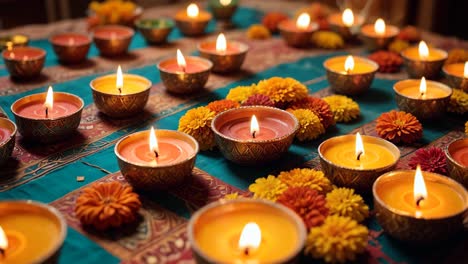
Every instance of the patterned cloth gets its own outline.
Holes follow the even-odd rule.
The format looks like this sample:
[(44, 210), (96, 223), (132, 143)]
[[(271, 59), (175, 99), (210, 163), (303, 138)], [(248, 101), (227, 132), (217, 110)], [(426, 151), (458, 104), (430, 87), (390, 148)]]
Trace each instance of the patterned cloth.
[[(331, 94), (322, 64), (327, 58), (348, 53), (364, 53), (360, 47), (348, 47), (346, 51), (334, 52), (314, 49), (300, 50), (289, 47), (279, 38), (262, 41), (246, 40), (244, 28), (260, 21), (263, 12), (252, 7), (255, 1), (242, 1), (250, 7), (242, 7), (236, 14), (234, 21), (238, 28), (227, 33), (228, 39), (236, 39), (246, 43), (251, 47), (242, 72), (226, 76), (212, 74), (204, 93), (188, 96), (176, 97), (165, 92), (155, 65), (162, 57), (175, 55), (175, 49), (180, 48), (186, 53), (194, 53), (196, 44), (206, 38), (214, 39), (214, 34), (201, 38), (182, 38), (177, 29), (170, 36), (171, 45), (160, 47), (147, 46), (140, 34), (136, 35), (131, 44), (131, 51), (128, 56), (115, 60), (98, 57), (96, 47), (91, 47), (89, 62), (76, 67), (66, 67), (59, 64), (45, 36), (31, 41), (31, 46), (43, 47), (48, 52), (46, 66), (41, 77), (31, 82), (17, 83), (9, 79), (3, 64), (0, 64), (0, 109), (13, 119), (10, 106), (14, 101), (26, 95), (45, 91), (46, 86), (53, 83), (55, 91), (66, 91), (80, 96), (85, 102), (79, 133), (65, 142), (44, 146), (27, 145), (19, 137), (14, 152), (14, 159), (0, 170), (0, 199), (32, 199), (51, 204), (64, 214), (69, 226), (68, 233), (60, 258), (60, 263), (74, 263), (78, 259), (83, 263), (193, 263), (190, 247), (187, 241), (186, 228), (189, 217), (195, 210), (232, 192), (245, 193), (249, 184), (258, 178), (297, 166), (318, 168), (317, 146), (324, 140), (333, 136), (359, 131), (363, 134), (376, 136), (375, 119), (382, 113), (396, 108), (392, 86), (399, 79), (406, 78), (405, 74), (385, 75), (378, 74), (369, 92), (354, 98), (361, 107), (361, 118), (356, 122), (338, 125), (318, 140), (304, 143), (295, 142), (286, 156), (276, 163), (274, 168), (267, 166), (251, 168), (241, 167), (226, 161), (218, 151), (203, 152), (198, 155), (193, 177), (185, 184), (169, 191), (142, 195), (141, 222), (133, 229), (107, 233), (94, 233), (83, 229), (74, 214), (74, 203), (82, 188), (94, 181), (125, 181), (118, 169), (114, 148), (116, 141), (122, 136), (154, 126), (163, 129), (177, 129), (178, 119), (189, 109), (226, 96), (230, 88), (240, 85), (247, 85), (273, 76), (292, 77), (305, 84), (311, 94), (321, 97)], [(92, 79), (105, 73), (115, 71), (117, 64), (122, 64), (125, 71), (144, 76), (152, 81), (153, 85), (146, 111), (135, 117), (121, 120), (114, 120), (99, 114), (93, 102), (89, 86)], [(371, 230), (368, 249), (362, 261), (371, 263), (428, 262), (440, 263), (458, 260), (466, 256), (467, 239), (454, 241), (432, 250), (430, 258), (424, 250), (410, 249), (387, 237), (382, 231), (374, 217), (366, 223)], [(398, 168), (408, 168), (408, 162), (417, 149), (429, 145), (444, 147), (452, 140), (463, 137), (463, 118), (448, 115), (445, 122), (424, 124), (424, 138), (418, 146), (400, 147), (402, 156)], [(169, 16), (181, 6), (172, 6), (150, 12)], [(85, 176), (85, 182), (76, 182), (76, 176)], [(212, 21), (208, 32), (213, 32), (217, 27)], [(75, 21), (83, 29), (84, 21)], [(51, 24), (45, 32), (53, 32)], [(371, 205), (371, 197), (366, 197), (367, 201)], [(311, 262), (304, 258), (304, 263)]]

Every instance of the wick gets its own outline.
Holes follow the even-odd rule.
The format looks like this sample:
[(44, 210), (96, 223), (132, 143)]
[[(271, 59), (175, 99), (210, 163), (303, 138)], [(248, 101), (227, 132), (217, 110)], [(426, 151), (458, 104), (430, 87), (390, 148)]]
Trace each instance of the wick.
[(158, 152), (156, 151), (154, 151), (155, 157), (158, 158), (159, 156)]
[(420, 196), (416, 201), (417, 208), (418, 207), (419, 207), (421, 202), (424, 200), (424, 197)]
[(48, 118), (48, 114), (49, 110), (48, 112), (48, 107), (46, 107), (45, 110), (45, 117)]
[(254, 138), (256, 138), (256, 131), (253, 131), (252, 136)]
[(5, 257), (6, 253), (5, 255), (6, 251), (6, 250), (2, 248), (0, 248), (0, 254), (2, 258)]
[(183, 72), (186, 73), (186, 67), (185, 66), (181, 66)]
[(424, 98), (425, 97), (425, 93), (423, 92), (420, 94), (421, 98)]
[(249, 256), (250, 251), (249, 248), (250, 247), (246, 247), (244, 250), (244, 255)]
[(120, 86), (118, 89), (119, 93), (120, 96), (122, 93), (122, 88)]
[(364, 152), (360, 151), (357, 156), (357, 160), (360, 161), (361, 156), (363, 153)]
[(349, 69), (347, 69), (346, 72), (348, 74), (350, 74), (351, 70)]

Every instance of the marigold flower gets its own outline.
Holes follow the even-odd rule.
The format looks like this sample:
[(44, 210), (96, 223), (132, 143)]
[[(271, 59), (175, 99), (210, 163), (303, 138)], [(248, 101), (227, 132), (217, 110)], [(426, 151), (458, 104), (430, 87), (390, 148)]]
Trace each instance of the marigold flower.
[(344, 41), (342, 37), (338, 34), (334, 32), (328, 31), (317, 31), (312, 35), (311, 40), (314, 45), (320, 48), (329, 49), (336, 49), (344, 47)]
[(246, 100), (242, 103), (242, 106), (256, 106), (254, 105), (264, 106), (275, 107), (275, 104), (268, 96), (260, 94), (255, 94), (251, 96)]
[(249, 27), (247, 31), (247, 37), (250, 39), (255, 39), (260, 40), (269, 39), (271, 36), (271, 34), (269, 30), (264, 26), (260, 24), (254, 24)]
[(238, 102), (226, 99), (222, 99), (224, 100), (217, 100), (210, 103), (206, 106), (209, 109), (217, 114), (224, 111), (231, 109), (236, 108), (240, 106)]
[(255, 85), (250, 85), (252, 86), (240, 86), (230, 89), (226, 97), (226, 99), (238, 102), (238, 103), (242, 103), (255, 93)]
[(360, 113), (360, 109), (358, 104), (350, 98), (343, 95), (332, 95), (323, 98), (323, 100), (329, 104), (332, 112), (333, 112), (335, 121), (338, 122), (348, 122), (355, 119), (359, 117)]
[(260, 81), (256, 87), (256, 93), (265, 95), (269, 96), (271, 100), (276, 103), (279, 102), (283, 103), (288, 102), (293, 102), (304, 98), (308, 95), (308, 90), (306, 86), (302, 84), (298, 81), (294, 79), (289, 77), (285, 78), (279, 77), (273, 77), (268, 79)]
[(447, 110), (450, 112), (461, 114), (464, 114), (468, 112), (468, 94), (463, 91), (459, 89), (452, 89), (453, 91)]
[(305, 224), (308, 229), (315, 226), (321, 225), (327, 216), (328, 214), (328, 208), (326, 207), (326, 203), (325, 196), (320, 194), (315, 190), (311, 189), (307, 187), (290, 187), (284, 192), (280, 195), (277, 201), (278, 202), (290, 208), (296, 212), (303, 220)]
[(285, 14), (281, 12), (269, 12), (264, 16), (262, 20), (262, 24), (271, 32), (273, 32), (273, 33), (278, 31), (278, 24), (283, 21), (288, 19), (288, 16)]
[(266, 178), (260, 178), (256, 179), (255, 183), (254, 183), (249, 186), (249, 190), (254, 194), (254, 198), (260, 198), (269, 200), (276, 201), (279, 195), (280, 195), (288, 188), (286, 184), (272, 175), (270, 175)]
[(322, 171), (320, 171), (308, 168), (296, 168), (289, 171), (283, 171), (278, 175), (278, 179), (279, 179), (290, 187), (308, 187), (317, 191), (323, 194), (328, 192), (333, 189), (332, 184), (328, 178), (324, 174)]
[(312, 256), (313, 258), (322, 259), (326, 262), (331, 263), (344, 263), (349, 261), (353, 261), (356, 259), (356, 255), (364, 252), (368, 243), (368, 230), (365, 226), (358, 224), (358, 222), (348, 217), (344, 217), (335, 215), (332, 215), (326, 218), (322, 226), (315, 227), (311, 229), (306, 242), (305, 251), (306, 255)]
[(369, 216), (369, 207), (365, 203), (363, 199), (360, 195), (354, 193), (354, 189), (344, 188), (337, 188), (326, 194), (327, 207), (328, 207), (330, 211), (330, 215), (337, 215), (342, 216), (349, 217), (359, 222), (361, 222)]
[(423, 171), (427, 171), (447, 175), (447, 171), (446, 158), (445, 154), (443, 150), (437, 147), (429, 147), (427, 148), (423, 148), (416, 151), (414, 156), (410, 158), (409, 164), (410, 168), (415, 169), (419, 164)]
[(212, 149), (215, 145), (214, 134), (211, 128), (211, 123), (216, 114), (216, 113), (207, 108), (208, 107), (201, 107), (195, 108), (188, 111), (185, 115), (180, 118), (178, 130), (182, 132), (186, 133), (194, 137), (198, 142), (201, 150), (207, 150)]
[(295, 110), (287, 110), (290, 112), (296, 117), (299, 123), (299, 129), (295, 136), (300, 141), (312, 140), (317, 138), (324, 133), (325, 133), (325, 129), (320, 120), (318, 116), (314, 114), (311, 110), (307, 109), (299, 109)]
[(379, 136), (394, 143), (398, 143), (402, 142), (408, 144), (412, 143), (418, 140), (422, 137), (423, 129), (421, 124), (416, 117), (415, 118), (412, 114), (401, 111), (392, 110), (392, 111), (383, 114), (377, 119), (376, 130)]
[(326, 129), (330, 126), (335, 124), (334, 116), (329, 104), (320, 98), (311, 96), (305, 98), (297, 101), (291, 104), (290, 109), (308, 109), (315, 113), (319, 118), (321, 122), (325, 129)]

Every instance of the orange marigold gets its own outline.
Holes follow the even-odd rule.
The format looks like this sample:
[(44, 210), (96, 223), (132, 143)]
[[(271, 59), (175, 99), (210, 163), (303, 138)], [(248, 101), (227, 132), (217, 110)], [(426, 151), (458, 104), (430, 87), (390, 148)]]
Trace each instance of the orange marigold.
[(118, 227), (124, 224), (133, 222), (136, 219), (137, 213), (141, 206), (141, 203), (137, 194), (133, 192), (131, 187), (127, 185), (123, 185), (118, 182), (110, 182), (106, 183), (95, 183), (88, 187), (84, 188), (81, 194), (76, 201), (75, 213), (77, 218), (86, 226), (92, 226), (99, 230), (104, 230), (113, 227)]
[(250, 26), (247, 31), (247, 37), (250, 39), (260, 39), (258, 40), (269, 39), (271, 36), (271, 34), (269, 30), (264, 26), (260, 24), (255, 24), (251, 26)]
[(383, 114), (377, 119), (376, 130), (379, 136), (385, 139), (395, 143), (400, 143), (400, 142), (409, 144), (414, 142), (422, 137), (423, 129), (422, 125), (416, 117), (409, 113), (402, 111), (397, 111), (393, 110)]
[(265, 15), (262, 20), (262, 24), (267, 28), (273, 33), (278, 31), (278, 24), (283, 21), (288, 19), (288, 16), (285, 14), (281, 12), (270, 12)]
[(307, 87), (298, 81), (294, 79), (289, 77), (285, 78), (279, 77), (273, 77), (268, 79), (260, 81), (256, 87), (256, 92), (270, 97), (271, 100), (276, 103), (287, 103), (296, 101), (302, 99), (306, 97), (308, 93)]
[(301, 100), (294, 102), (289, 108), (296, 109), (308, 109), (315, 113), (319, 118), (321, 122), (325, 129), (330, 126), (335, 124), (334, 116), (329, 104), (320, 98), (309, 96)]
[(223, 100), (212, 101), (214, 102), (209, 103), (206, 107), (217, 114), (218, 113), (231, 109), (236, 108), (240, 106), (239, 103), (231, 100), (225, 99), (221, 99)]

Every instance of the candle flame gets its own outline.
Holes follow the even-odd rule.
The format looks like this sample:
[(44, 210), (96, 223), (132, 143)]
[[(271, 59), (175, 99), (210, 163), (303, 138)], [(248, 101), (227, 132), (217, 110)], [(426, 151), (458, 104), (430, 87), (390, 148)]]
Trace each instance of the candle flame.
[(8, 241), (5, 233), (2, 227), (0, 225), (0, 252), (5, 251), (8, 247)]
[(419, 207), (420, 202), (425, 199), (427, 199), (428, 195), (423, 175), (420, 167), (418, 164), (416, 171), (414, 179), (414, 191), (413, 191), (415, 203)]
[(8, 51), (11, 51), (13, 47), (13, 42), (12, 41), (8, 41), (7, 43), (6, 41), (6, 47)]
[(259, 128), (259, 124), (255, 115), (252, 115), (250, 128), (250, 132), (253, 138), (256, 138), (254, 137), (258, 136), (260, 130)]
[(116, 75), (116, 87), (119, 91), (120, 95), (122, 93), (123, 85), (123, 77), (122, 70), (120, 65), (118, 65), (118, 67)]
[(151, 127), (149, 139), (149, 144), (150, 152), (152, 152), (155, 154), (155, 158), (158, 158), (159, 154), (159, 148), (157, 138), (155, 132), (154, 127)]
[(11, 59), (15, 59), (15, 53), (14, 52), (10, 52), (10, 57)]
[(241, 233), (241, 235), (238, 244), (239, 248), (243, 251), (245, 255), (248, 255), (251, 250), (255, 250), (260, 246), (261, 240), (261, 231), (258, 225), (254, 222), (248, 222), (244, 227)]
[(344, 67), (345, 71), (349, 73), (350, 72), (354, 69), (354, 60), (352, 56), (351, 55), (347, 56), (347, 57), (345, 61)]
[(76, 43), (75, 42), (74, 38), (69, 38), (68, 43), (68, 45), (72, 46)]
[(229, 5), (232, 1), (233, 0), (220, 0), (220, 4), (224, 6), (225, 6)]
[(465, 61), (464, 70), (464, 77), (467, 78), (468, 78), (468, 60), (466, 63)]
[(187, 16), (191, 18), (194, 18), (198, 17), (199, 13), (199, 9), (198, 7), (195, 3), (191, 3), (187, 8)]
[(429, 50), (427, 44), (423, 41), (422, 40), (419, 44), (419, 55), (421, 59), (427, 59), (429, 55)]
[(423, 97), (424, 98), (426, 94), (427, 88), (426, 81), (425, 77), (422, 77), (420, 83), (419, 92), (420, 90), (421, 97)]
[(374, 29), (377, 34), (380, 35), (384, 35), (386, 30), (386, 25), (383, 19), (382, 18), (378, 18), (375, 23), (374, 25)]
[(53, 109), (53, 90), (52, 86), (49, 86), (48, 89), (46, 96), (46, 99), (44, 105), (46, 109), (46, 117), (48, 116), (48, 112)]
[(365, 154), (364, 147), (363, 143), (362, 138), (359, 132), (357, 133), (356, 134), (356, 138), (355, 151), (356, 159), (359, 160), (360, 160), (361, 156)]
[(308, 28), (310, 24), (310, 17), (307, 13), (304, 13), (300, 14), (296, 21), (296, 27), (300, 29), (304, 30)]
[(350, 27), (354, 24), (354, 15), (351, 9), (347, 8), (348, 9), (345, 9), (342, 15), (342, 21), (345, 26)]
[(183, 70), (185, 73), (186, 68), (186, 64), (187, 65), (184, 57), (181, 51), (179, 50), (181, 49), (177, 49), (177, 63), (180, 68), (182, 68), (182, 72)]
[(217, 38), (216, 45), (216, 51), (219, 52), (226, 52), (227, 48), (227, 42), (225, 37), (223, 33), (220, 33)]

